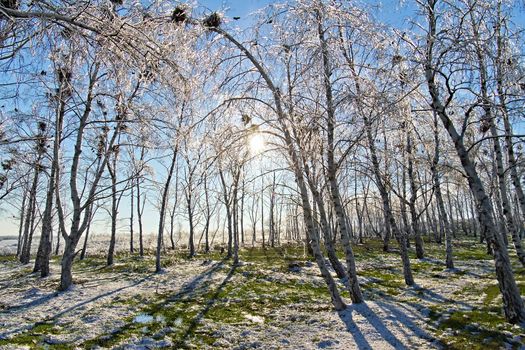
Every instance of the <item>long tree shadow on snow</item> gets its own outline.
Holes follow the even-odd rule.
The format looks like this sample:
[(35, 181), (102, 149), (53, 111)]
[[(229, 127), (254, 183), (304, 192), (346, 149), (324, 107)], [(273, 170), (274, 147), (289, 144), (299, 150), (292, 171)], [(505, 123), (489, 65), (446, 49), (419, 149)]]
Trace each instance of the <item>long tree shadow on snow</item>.
[[(365, 318), (366, 322), (372, 326), (380, 337), (386, 341), (391, 346), (395, 349), (403, 350), (409, 348), (402, 341), (397, 338), (378, 315), (365, 303), (349, 305), (345, 310), (339, 312), (339, 316), (345, 324), (348, 331), (353, 337), (358, 349), (363, 350), (369, 350), (374, 348), (367, 340), (367, 336), (363, 334), (358, 325), (354, 320), (354, 315), (359, 315)], [(415, 336), (425, 339), (433, 339), (430, 335), (409, 320), (407, 315), (391, 306), (389, 311), (396, 316), (396, 320), (409, 328), (414, 333), (407, 337)], [(378, 304), (384, 307), (386, 303)]]
[[(397, 325), (402, 325), (409, 329), (411, 333), (406, 335), (408, 339), (413, 339), (415, 336), (422, 339), (435, 343), (439, 343), (439, 340), (429, 333), (423, 329), (418, 326), (412, 319), (418, 316), (402, 305), (397, 306), (393, 304), (386, 301), (376, 301), (376, 304), (387, 313), (395, 320)], [(398, 326), (398, 329), (406, 333), (406, 332), (402, 327)]]
[(221, 283), (216, 289), (213, 295), (209, 299), (206, 303), (204, 307), (195, 317), (190, 323), (188, 327), (185, 331), (183, 335), (177, 342), (174, 346), (177, 348), (181, 348), (185, 346), (185, 342), (195, 331), (197, 327), (201, 321), (215, 304), (219, 295), (230, 280), (233, 276), (237, 267), (238, 266), (234, 264), (224, 279)]
[[(62, 291), (58, 291), (54, 291), (45, 293), (36, 299), (29, 298), (30, 300), (26, 302), (6, 308), (0, 314), (22, 311), (26, 311), (31, 308), (41, 305), (54, 298), (71, 292), (73, 290)], [(150, 274), (145, 277), (127, 286), (125, 286), (100, 294), (73, 306), (58, 314), (59, 316), (81, 306), (88, 304), (102, 298), (132, 287), (134, 287), (152, 278), (154, 274)], [(117, 275), (112, 278), (108, 278), (96, 279), (90, 282), (92, 283), (104, 281), (114, 281), (119, 280), (120, 276)], [(35, 293), (35, 287), (26, 292), (26, 294), (31, 294)], [(78, 287), (83, 287), (83, 284), (77, 284)], [(57, 316), (52, 317), (56, 318)]]
[[(10, 335), (30, 330), (40, 324), (56, 321), (60, 317), (81, 307), (117, 293), (137, 286), (153, 278), (156, 274), (152, 273), (145, 277), (128, 285), (105, 292), (71, 306), (55, 314), (37, 322), (32, 325), (26, 325), (7, 332), (0, 332), (0, 339), (8, 338)], [(211, 266), (210, 268), (203, 273), (197, 276), (183, 286), (180, 292), (170, 297), (166, 302), (182, 298), (191, 293), (205, 280), (209, 278), (224, 265), (224, 261), (219, 261)], [(18, 311), (28, 311), (28, 309), (41, 305), (52, 299), (70, 291), (61, 292), (53, 291), (55, 292), (48, 293), (34, 300), (2, 311), (0, 315), (7, 315), (10, 313)]]
[[(151, 274), (129, 285), (114, 289), (100, 294), (71, 306), (55, 314), (37, 322), (31, 325), (25, 325), (7, 332), (0, 332), (0, 339), (4, 339), (9, 338), (10, 335), (30, 330), (39, 325), (55, 321), (62, 316), (74, 310), (103, 298), (127, 289), (135, 287), (152, 278), (154, 274)], [(37, 299), (31, 301), (11, 308), (9, 308), (0, 313), (0, 315), (9, 315), (9, 313), (20, 311), (26, 312), (30, 311), (29, 309), (43, 304), (52, 299), (65, 293), (71, 292), (70, 289), (69, 291), (59, 292), (57, 291), (45, 294)]]

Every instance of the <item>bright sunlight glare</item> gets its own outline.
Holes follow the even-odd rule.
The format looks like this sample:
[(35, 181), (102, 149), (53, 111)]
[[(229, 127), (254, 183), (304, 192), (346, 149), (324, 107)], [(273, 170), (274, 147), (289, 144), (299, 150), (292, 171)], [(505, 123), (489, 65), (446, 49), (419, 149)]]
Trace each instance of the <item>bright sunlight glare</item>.
[(251, 153), (254, 154), (259, 154), (263, 152), (265, 148), (265, 142), (263, 137), (260, 133), (256, 133), (249, 136), (249, 148)]

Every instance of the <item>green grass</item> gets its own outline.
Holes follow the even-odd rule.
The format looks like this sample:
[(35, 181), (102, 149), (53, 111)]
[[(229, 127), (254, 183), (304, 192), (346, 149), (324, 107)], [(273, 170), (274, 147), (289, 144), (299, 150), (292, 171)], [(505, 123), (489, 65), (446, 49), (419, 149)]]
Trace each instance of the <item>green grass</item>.
[[(217, 340), (213, 334), (200, 326), (200, 321), (203, 320), (218, 324), (239, 324), (252, 322), (246, 318), (246, 314), (262, 317), (265, 322), (274, 322), (273, 311), (281, 307), (287, 307), (293, 304), (301, 304), (305, 309), (311, 308), (318, 308), (319, 304), (325, 304), (329, 297), (326, 287), (315, 285), (311, 283), (301, 283), (293, 281), (274, 281), (267, 278), (270, 274), (261, 274), (259, 269), (262, 265), (250, 264), (237, 268), (232, 274), (229, 266), (223, 266), (223, 273), (227, 273), (230, 279), (236, 279), (235, 283), (227, 281), (209, 288), (196, 289), (189, 295), (175, 299), (170, 295), (159, 295), (156, 300), (133, 302), (133, 305), (146, 304), (146, 306), (137, 310), (137, 314), (143, 313), (155, 317), (161, 317), (162, 322), (154, 321), (146, 325), (134, 323), (132, 318), (127, 318), (125, 326), (109, 334), (102, 335), (83, 344), (82, 347), (87, 348), (95, 346), (111, 347), (135, 335), (154, 337), (162, 328), (170, 327), (169, 336), (176, 341), (176, 347), (183, 348), (188, 347), (188, 341), (195, 342), (197, 338), (209, 345), (213, 344)], [(266, 253), (259, 254), (257, 258), (252, 252), (252, 259), (260, 259), (265, 260)], [(127, 300), (118, 300), (117, 303), (125, 304)]]
[[(478, 350), (491, 349), (498, 349), (503, 347), (503, 342), (510, 342), (504, 331), (512, 331), (517, 332), (510, 325), (506, 323), (499, 307), (485, 307), (468, 311), (454, 311), (447, 317), (441, 318), (442, 314), (436, 306), (430, 314), (431, 319), (440, 321), (437, 330), (437, 334), (440, 340), (451, 349), (462, 349), (467, 350), (474, 349)], [(520, 344), (511, 342), (516, 349)]]
[(8, 340), (0, 340), (0, 347), (9, 345), (24, 346), (29, 346), (32, 348), (41, 348), (43, 347), (57, 349), (73, 349), (75, 346), (68, 344), (49, 344), (45, 343), (46, 338), (52, 335), (57, 335), (61, 333), (60, 329), (52, 323), (42, 322), (35, 325), (30, 329), (24, 332), (19, 334)]
[[(95, 346), (113, 347), (135, 336), (162, 339), (166, 335), (172, 338), (176, 348), (211, 346), (217, 341), (219, 336), (213, 332), (213, 325), (224, 324), (239, 327), (249, 327), (251, 322), (246, 315), (259, 316), (264, 320), (264, 324), (278, 327), (281, 321), (278, 310), (291, 307), (309, 314), (319, 310), (331, 309), (329, 293), (324, 283), (312, 283), (311, 276), (302, 276), (289, 270), (290, 262), (304, 268), (313, 261), (311, 257), (305, 256), (304, 247), (291, 245), (272, 248), (244, 248), (239, 253), (240, 260), (245, 263), (235, 269), (228, 279), (198, 288), (178, 298), (170, 294), (137, 295), (132, 298), (116, 298), (104, 307), (127, 305), (133, 314), (122, 320), (124, 325), (76, 346), (88, 349)], [(430, 319), (439, 322), (433, 332), (449, 349), (497, 349), (508, 339), (504, 331), (510, 331), (517, 335), (521, 332), (505, 322), (502, 314), (500, 293), (492, 273), (482, 275), (476, 284), (472, 283), (457, 290), (453, 301), (428, 301), (422, 291), (407, 288), (404, 282), (401, 263), (395, 240), (391, 241), (392, 252), (384, 253), (382, 249), (383, 242), (379, 240), (368, 240), (365, 244), (353, 245), (357, 262), (364, 263), (365, 269), (358, 269), (358, 274), (368, 279), (362, 286), (368, 300), (388, 297), (401, 303), (425, 305), (431, 310)], [(74, 262), (74, 273), (78, 275), (78, 280), (87, 278), (88, 274), (111, 273), (121, 278), (134, 278), (154, 271), (155, 259), (152, 251), (143, 257), (126, 253), (115, 254), (115, 265), (107, 267), (105, 255), (90, 255), (85, 260)], [(415, 279), (432, 281), (445, 284), (463, 277), (465, 270), (454, 274), (444, 272), (444, 245), (425, 243), (426, 256), (439, 261), (415, 259), (413, 244), (410, 251)], [(66, 331), (49, 323), (43, 323), (8, 340), (1, 340), (0, 345), (14, 345), (65, 349), (74, 345), (54, 344), (43, 344), (47, 336), (56, 335)], [(493, 258), (486, 254), (486, 245), (471, 240), (454, 243), (454, 256), (457, 261), (470, 261), (476, 264)], [(168, 251), (161, 259), (164, 267), (176, 266), (188, 260), (187, 251)], [(454, 301), (468, 300), (473, 296), (479, 296), (472, 310), (459, 310)], [(206, 254), (199, 254), (194, 260), (220, 260), (225, 256), (216, 251)], [(516, 272), (516, 278), (521, 291), (525, 294), (525, 269), (520, 267)], [(148, 324), (133, 323), (134, 317), (141, 313), (153, 316), (154, 320)], [(227, 262), (218, 270), (223, 277), (228, 276), (232, 267)], [(17, 261), (12, 257), (0, 257), (0, 261), (17, 266)], [(345, 288), (339, 283), (341, 293), (348, 301), (349, 295)], [(15, 274), (21, 277), (30, 272), (24, 269)], [(448, 318), (442, 318), (444, 310), (451, 310)], [(342, 248), (338, 247), (337, 255), (344, 259)]]

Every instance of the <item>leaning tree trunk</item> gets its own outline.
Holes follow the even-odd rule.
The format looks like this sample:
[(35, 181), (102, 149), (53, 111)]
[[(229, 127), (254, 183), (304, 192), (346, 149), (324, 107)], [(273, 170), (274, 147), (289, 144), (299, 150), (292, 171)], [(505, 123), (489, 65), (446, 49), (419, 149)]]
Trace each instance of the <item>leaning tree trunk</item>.
[(505, 175), (505, 169), (503, 163), (503, 158), (494, 116), (492, 114), (492, 101), (490, 101), (488, 94), (488, 80), (486, 68), (486, 64), (482, 48), (479, 42), (479, 35), (473, 14), (471, 12), (471, 18), (474, 30), (476, 51), (479, 65), (481, 96), (483, 103), (483, 109), (485, 113), (484, 120), (490, 127), (491, 135), (493, 138), (493, 148), (495, 156), (496, 168), (499, 191), (503, 213), (507, 226), (508, 231), (510, 231), (511, 235), (517, 255), (522, 265), (525, 266), (525, 254), (513, 216), (510, 202), (507, 190)]
[(513, 130), (509, 117), (507, 106), (504, 82), (504, 70), (505, 64), (503, 54), (503, 41), (501, 35), (501, 3), (498, 1), (498, 11), (496, 28), (497, 40), (496, 71), (497, 93), (499, 100), (499, 109), (501, 112), (505, 133), (504, 138), (507, 154), (507, 158), (509, 165), (510, 176), (521, 210), (521, 214), (525, 216), (525, 196), (518, 172), (518, 166), (514, 149), (514, 145), (512, 140)]
[(264, 79), (273, 95), (279, 124), (282, 128), (287, 151), (291, 161), (296, 181), (300, 192), (306, 229), (314, 255), (322, 276), (328, 288), (335, 309), (339, 311), (347, 308), (341, 297), (334, 280), (327, 268), (323, 257), (321, 251), (317, 237), (318, 237), (312, 217), (312, 213), (307, 188), (304, 181), (303, 172), (289, 129), (290, 126), (285, 123), (286, 116), (282, 107), (282, 99), (280, 90), (274, 84), (270, 76), (259, 62), (244, 45), (239, 42), (228, 33), (218, 27), (212, 29), (220, 34), (237, 47), (247, 57)]
[(515, 280), (509, 256), (502, 237), (497, 231), (492, 214), (492, 206), (474, 164), (471, 160), (462, 138), (454, 126), (439, 96), (439, 91), (435, 81), (435, 70), (433, 66), (433, 48), (436, 36), (437, 24), (435, 9), (435, 0), (428, 0), (428, 16), (429, 26), (425, 67), (425, 76), (429, 92), (432, 100), (431, 107), (439, 116), (454, 145), (459, 159), (466, 174), (470, 188), (478, 206), (478, 211), (482, 229), (493, 250), (495, 267), (498, 284), (502, 296), (505, 316), (507, 321), (511, 323), (521, 323), (525, 321), (525, 307)]
[(337, 168), (334, 157), (334, 136), (336, 119), (335, 118), (335, 108), (330, 78), (331, 74), (327, 42), (324, 35), (324, 30), (320, 11), (317, 11), (318, 21), (318, 35), (320, 42), (323, 64), (323, 80), (327, 106), (326, 110), (327, 114), (327, 172), (332, 202), (336, 215), (341, 235), (345, 253), (350, 296), (353, 303), (361, 303), (364, 301), (358, 281), (355, 263), (355, 259), (352, 248), (350, 244), (350, 234), (347, 225), (346, 214), (342, 202), (337, 181)]
[[(406, 189), (406, 167), (404, 163), (401, 167), (402, 178), (400, 182), (398, 175), (399, 171), (395, 173), (397, 173), (398, 180), (401, 184), (401, 196), (399, 197), (400, 201), (400, 219), (399, 219), (401, 231), (405, 233), (406, 236), (407, 248), (410, 248), (410, 240), (411, 230), (408, 219), (407, 212), (407, 208), (406, 210), (408, 200), (406, 200), (407, 196)], [(407, 160), (403, 159), (403, 163)]]
[(452, 235), (442, 195), (438, 169), (440, 153), (440, 146), (438, 128), (438, 123), (437, 114), (434, 112), (434, 156), (432, 162), (431, 169), (434, 186), (434, 191), (440, 219), (440, 223), (444, 232), (445, 240), (445, 253), (446, 267), (450, 269), (454, 268), (453, 256)]
[(384, 213), (387, 219), (387, 223), (390, 227), (399, 244), (401, 258), (403, 266), (403, 271), (405, 283), (410, 286), (414, 285), (414, 281), (410, 264), (406, 241), (406, 237), (399, 229), (391, 209), (388, 193), (384, 185), (382, 177), (381, 177), (379, 164), (371, 128), (371, 124), (367, 116), (364, 115), (365, 128), (373, 167), (377, 186), (383, 203)]
[[(324, 243), (328, 258), (338, 278), (342, 278), (346, 277), (346, 273), (344, 268), (337, 256), (330, 232), (331, 229), (327, 220), (327, 216), (326, 212), (325, 207), (320, 194), (318, 190), (313, 181), (308, 165), (304, 164), (304, 167), (307, 181), (309, 185), (312, 196), (314, 200), (318, 207), (321, 227), (321, 230), (323, 234)], [(304, 159), (303, 163), (305, 163)]]
[[(84, 112), (79, 122), (71, 165), (70, 176), (70, 195), (72, 206), (71, 227), (70, 225), (69, 236), (65, 231), (65, 221), (63, 213), (61, 213), (61, 203), (59, 203), (59, 196), (57, 196), (57, 207), (59, 210), (59, 221), (61, 229), (65, 242), (64, 252), (61, 264), (61, 276), (59, 290), (65, 290), (69, 289), (72, 283), (72, 266), (76, 247), (82, 235), (86, 230), (88, 223), (91, 219), (93, 201), (95, 200), (99, 182), (106, 167), (115, 142), (120, 134), (125, 118), (121, 115), (115, 116), (116, 124), (113, 133), (105, 148), (98, 156), (98, 165), (89, 188), (86, 194), (86, 202), (82, 204), (83, 191), (79, 191), (77, 181), (81, 157), (84, 134), (86, 128), (89, 124), (88, 121), (91, 111), (92, 102), (94, 98), (93, 91), (98, 75), (98, 66), (96, 66), (90, 77), (90, 82), (87, 95)], [(137, 83), (136, 89), (131, 98), (136, 94), (139, 84)]]
[(79, 260), (84, 260), (86, 255), (87, 249), (87, 244), (89, 236), (91, 225), (91, 223), (88, 223), (88, 225), (86, 229), (86, 234), (85, 234), (83, 246), (79, 257)]

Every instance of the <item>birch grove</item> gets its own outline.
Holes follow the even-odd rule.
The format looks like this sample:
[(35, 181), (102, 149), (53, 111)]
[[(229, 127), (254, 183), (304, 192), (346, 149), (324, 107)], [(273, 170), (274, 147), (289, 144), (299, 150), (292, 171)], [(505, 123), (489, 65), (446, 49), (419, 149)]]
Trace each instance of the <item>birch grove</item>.
[[(419, 288), (418, 265), (430, 261), (435, 245), (445, 271), (458, 274), (458, 250), (470, 244), (485, 244), (502, 304), (503, 315), (508, 324), (525, 324), (525, 308), (520, 289), (525, 257), (523, 244), (525, 212), (522, 121), (525, 83), (520, 3), (512, 1), (458, 0), (414, 0), (405, 5), (412, 10), (405, 26), (389, 24), (373, 15), (374, 7), (368, 2), (329, 0), (299, 0), (270, 4), (258, 10), (239, 29), (239, 18), (229, 16), (225, 8), (208, 8), (205, 3), (166, 1), (20, 1), (0, 1), (0, 206), (3, 219), (17, 226), (16, 258), (43, 278), (59, 272), (58, 291), (69, 291), (76, 283), (74, 265), (96, 253), (95, 240), (101, 240), (107, 268), (116, 265), (126, 253), (139, 259), (156, 256), (151, 271), (161, 275), (176, 250), (187, 260), (220, 256), (234, 266), (243, 266), (243, 251), (301, 247), (317, 269), (335, 311), (368, 302), (356, 250), (370, 242), (377, 242), (376, 253), (394, 257), (406, 291)], [(60, 271), (52, 271), (53, 259), (59, 259)]]

